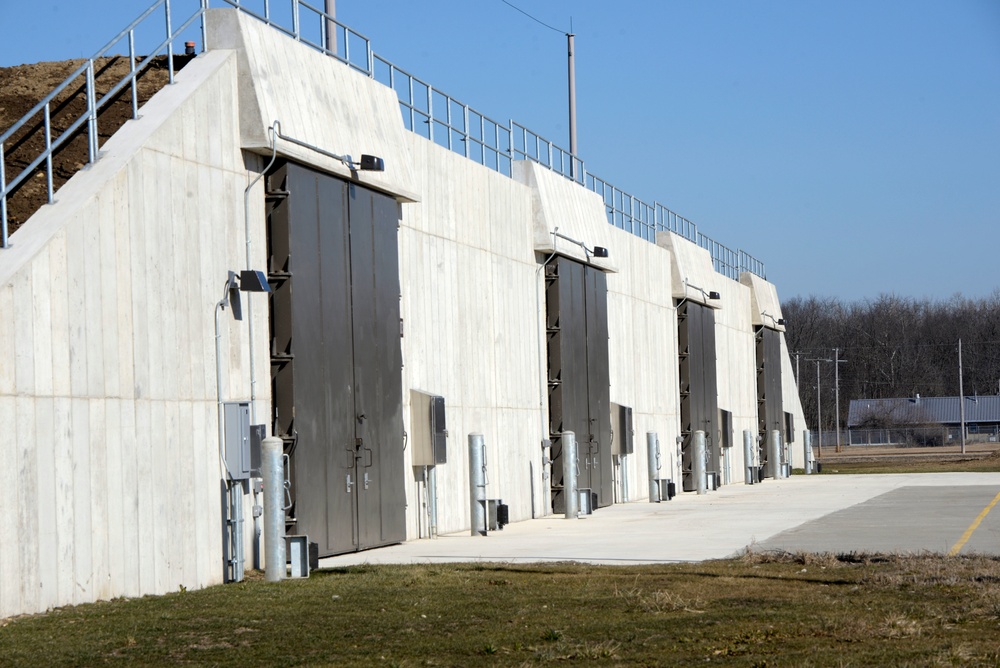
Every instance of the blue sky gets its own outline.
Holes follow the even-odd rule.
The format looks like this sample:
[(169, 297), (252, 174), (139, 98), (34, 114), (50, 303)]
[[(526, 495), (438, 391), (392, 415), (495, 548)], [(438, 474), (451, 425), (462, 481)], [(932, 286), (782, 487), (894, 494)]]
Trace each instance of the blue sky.
[[(549, 30), (499, 0), (337, 0), (337, 19), (370, 38), (377, 53), (490, 117), (513, 120), (567, 147), (566, 38), (559, 31), (576, 33), (579, 151), (589, 171), (645, 201), (656, 200), (698, 224), (701, 231), (732, 248), (741, 248), (762, 260), (782, 297), (815, 295), (857, 300), (888, 293), (917, 298), (981, 297), (1000, 289), (1000, 0), (618, 0), (510, 0), (514, 4), (560, 31)], [(0, 21), (6, 29), (0, 47), (0, 66), (91, 55), (147, 6), (145, 0), (105, 0), (99, 3), (0, 0)], [(175, 6), (195, 8), (197, 0), (173, 0)], [(262, 6), (262, 0), (245, 0), (248, 7)]]

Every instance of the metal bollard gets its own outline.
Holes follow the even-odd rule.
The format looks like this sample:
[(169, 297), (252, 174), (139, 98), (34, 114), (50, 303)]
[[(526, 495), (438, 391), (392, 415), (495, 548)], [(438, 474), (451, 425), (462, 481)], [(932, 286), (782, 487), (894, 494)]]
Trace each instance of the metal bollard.
[(661, 467), (660, 462), (660, 451), (658, 437), (655, 432), (647, 432), (647, 446), (649, 489), (649, 501), (654, 504), (663, 500), (660, 497), (660, 487), (657, 481), (658, 473)]
[(777, 480), (782, 478), (780, 435), (778, 430), (769, 431), (768, 448), (767, 475)]
[(811, 435), (809, 430), (803, 430), (804, 464), (804, 469), (806, 474), (813, 474), (813, 456), (811, 442)]
[(754, 461), (753, 453), (754, 441), (752, 430), (744, 430), (743, 434), (744, 452), (744, 460), (745, 484), (755, 484), (753, 473)]
[(261, 447), (261, 472), (264, 489), (263, 514), (264, 518), (265, 562), (265, 580), (271, 582), (283, 580), (285, 576), (286, 562), (284, 492), (283, 444), (281, 438), (272, 437), (263, 439)]
[(487, 534), (486, 496), (485, 457), (485, 444), (483, 434), (473, 433), (468, 435), (469, 453), (470, 500), (470, 514), (471, 522), (470, 531), (472, 536)]
[(692, 475), (694, 475), (697, 492), (700, 495), (706, 494), (707, 490), (706, 469), (706, 437), (704, 431), (699, 430), (694, 432), (692, 441), (693, 449)]
[(580, 505), (577, 481), (578, 471), (578, 461), (576, 437), (573, 431), (562, 432), (562, 454), (565, 519), (578, 519)]

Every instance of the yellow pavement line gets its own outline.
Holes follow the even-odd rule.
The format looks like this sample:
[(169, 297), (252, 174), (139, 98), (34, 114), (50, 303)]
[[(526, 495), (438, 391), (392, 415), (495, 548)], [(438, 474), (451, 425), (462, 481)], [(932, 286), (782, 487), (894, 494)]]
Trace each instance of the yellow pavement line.
[(989, 504), (984, 508), (967, 529), (961, 537), (949, 551), (948, 556), (956, 556), (978, 527), (982, 521), (1000, 500), (1000, 493), (998, 493)]

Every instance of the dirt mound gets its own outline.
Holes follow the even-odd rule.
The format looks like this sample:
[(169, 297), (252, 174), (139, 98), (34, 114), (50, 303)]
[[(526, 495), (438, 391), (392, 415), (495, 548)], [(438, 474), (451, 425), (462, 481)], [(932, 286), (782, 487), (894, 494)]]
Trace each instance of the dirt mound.
[[(0, 69), (0, 134), (4, 133), (86, 61), (73, 61), (47, 62)], [(39, 111), (4, 144), (0, 159), (4, 160), (5, 178), (8, 183), (20, 174), (45, 148), (44, 111)], [(44, 162), (7, 197), (9, 233), (12, 233), (48, 200)], [(86, 110), (86, 73), (75, 78), (50, 104), (50, 113), (53, 144)], [(53, 155), (53, 184), (55, 191), (88, 162), (87, 124), (83, 123)], [(105, 101), (98, 115), (98, 146), (103, 145), (132, 115), (131, 86), (126, 86), (112, 99)], [(97, 101), (101, 102), (107, 94), (131, 70), (128, 56), (116, 56), (95, 60), (95, 86)], [(169, 81), (166, 56), (154, 58), (137, 78), (137, 98), (140, 107)], [(184, 56), (174, 58), (174, 71), (184, 66), (191, 58)]]

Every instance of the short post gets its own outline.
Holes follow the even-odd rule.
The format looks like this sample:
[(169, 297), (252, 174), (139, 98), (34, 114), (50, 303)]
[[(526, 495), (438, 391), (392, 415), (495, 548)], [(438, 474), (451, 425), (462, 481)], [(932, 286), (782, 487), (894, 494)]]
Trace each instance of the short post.
[(701, 430), (696, 430), (693, 436), (693, 466), (692, 474), (695, 479), (697, 494), (702, 495), (707, 494), (706, 465), (706, 439), (705, 432)]
[(780, 435), (778, 430), (769, 431), (768, 448), (767, 475), (777, 480), (782, 478)]
[(478, 433), (472, 433), (468, 435), (469, 453), (470, 499), (470, 512), (471, 524), (470, 531), (472, 536), (487, 534), (485, 456), (485, 446), (483, 434)]
[(811, 435), (808, 429), (803, 430), (804, 464), (804, 470), (806, 474), (813, 474), (813, 456), (811, 442)]
[(649, 490), (649, 501), (654, 504), (663, 500), (660, 497), (660, 489), (657, 479), (660, 466), (660, 452), (658, 438), (656, 432), (647, 432), (647, 447)]
[(283, 443), (281, 439), (273, 436), (263, 439), (261, 447), (261, 472), (264, 489), (263, 512), (264, 519), (265, 561), (265, 580), (271, 582), (284, 580), (286, 563), (283, 454)]
[(744, 430), (743, 432), (745, 484), (751, 484), (755, 483), (753, 473), (754, 459), (753, 454), (754, 438), (751, 430)]
[(573, 431), (562, 432), (561, 442), (562, 446), (563, 483), (564, 494), (565, 519), (577, 519), (579, 514), (579, 494), (577, 482), (578, 468), (578, 461), (576, 437)]

